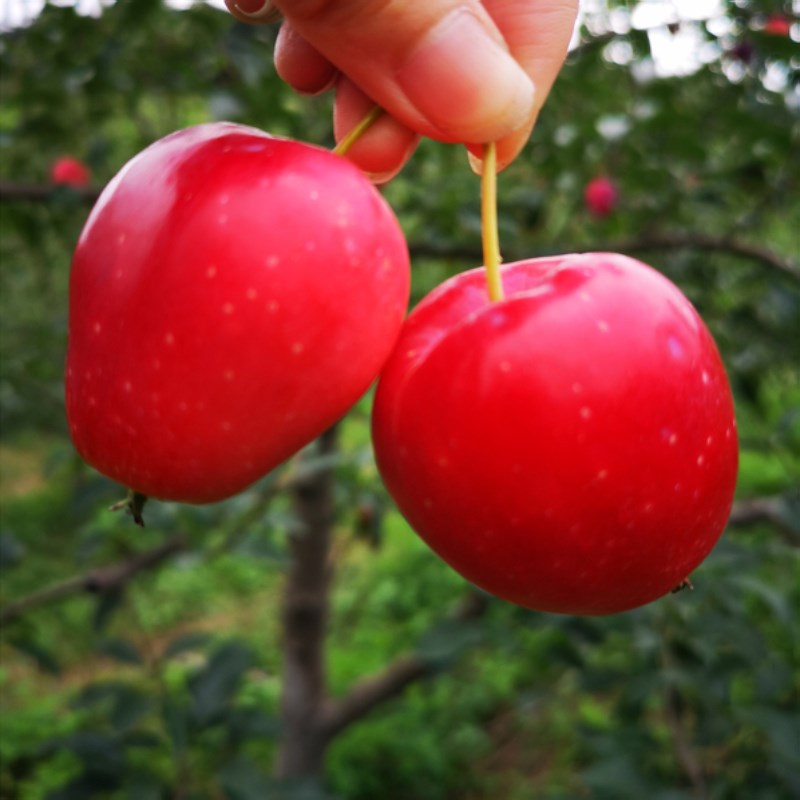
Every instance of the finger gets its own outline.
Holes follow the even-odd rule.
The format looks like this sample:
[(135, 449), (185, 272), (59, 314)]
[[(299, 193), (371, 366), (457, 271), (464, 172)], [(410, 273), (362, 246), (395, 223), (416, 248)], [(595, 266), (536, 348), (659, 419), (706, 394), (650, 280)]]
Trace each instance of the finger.
[[(347, 153), (347, 158), (352, 161), (377, 184), (386, 182), (396, 175), (411, 156), (420, 138), (418, 134), (387, 114), (382, 114), (353, 145)], [(359, 123), (375, 105), (374, 101), (366, 95), (348, 78), (341, 76), (337, 82), (334, 110), (334, 133), (338, 142)]]
[(274, 61), (279, 76), (297, 91), (306, 94), (318, 94), (333, 86), (337, 73), (336, 68), (301, 36), (289, 22), (285, 22), (279, 30), (274, 51)]
[(388, 3), (384, 0), (276, 0), (288, 20), (306, 40), (396, 119), (422, 134), (447, 141), (468, 142), (493, 141), (511, 134), (530, 120), (534, 102), (534, 90), (530, 78), (511, 55), (502, 35), (479, 0), (442, 0), (425, 3)]
[[(578, 0), (485, 0), (485, 5), (501, 32), (511, 52), (535, 84), (537, 91), (530, 117), (523, 125), (498, 141), (498, 169), (502, 169), (514, 160), (526, 143), (537, 118), (563, 64), (574, 28), (578, 7)], [(468, 145), (473, 166), (478, 172), (483, 148), (480, 144)]]
[(281, 16), (279, 9), (269, 0), (224, 0), (226, 6), (230, 12), (237, 20), (250, 24), (270, 24), (279, 20)]

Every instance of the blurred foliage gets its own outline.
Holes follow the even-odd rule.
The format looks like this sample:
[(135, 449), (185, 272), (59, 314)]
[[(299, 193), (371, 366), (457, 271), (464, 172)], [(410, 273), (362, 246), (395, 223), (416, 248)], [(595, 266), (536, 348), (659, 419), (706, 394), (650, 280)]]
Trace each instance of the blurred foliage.
[[(325, 784), (278, 784), (268, 776), (280, 728), (280, 590), (293, 513), (278, 491), (281, 470), (233, 500), (202, 509), (154, 503), (143, 532), (104, 510), (118, 490), (77, 461), (66, 436), (61, 389), (70, 253), (88, 209), (82, 194), (63, 187), (36, 201), (6, 199), (0, 220), (0, 479), (0, 598), (5, 604), (73, 575), (158, 546), (180, 531), (189, 543), (178, 556), (114, 594), (82, 595), (32, 611), (4, 627), (0, 676), (0, 796), (22, 800), (81, 798), (249, 798), (392, 800), (629, 798), (782, 800), (799, 796), (798, 659), (800, 488), (800, 92), (797, 21), (789, 38), (764, 30), (769, 15), (791, 13), (778, 2), (724, 2), (712, 20), (651, 19), (642, 10), (659, 4), (585, 2), (582, 32), (524, 153), (500, 178), (501, 241), (507, 259), (564, 251), (611, 248), (641, 255), (676, 281), (694, 301), (717, 338), (735, 389), (742, 447), (739, 497), (777, 497), (778, 517), (731, 530), (695, 576), (695, 588), (626, 615), (600, 619), (547, 616), (493, 602), (482, 621), (442, 624), (443, 613), (469, 589), (409, 532), (381, 489), (369, 448), (369, 396), (348, 416), (336, 465), (338, 514), (328, 667), (335, 694), (410, 649), (435, 668), (434, 675), (337, 737), (329, 753)], [(179, 12), (153, 0), (125, 0), (90, 18), (51, 4), (28, 27), (4, 32), (0, 41), (0, 175), (4, 184), (47, 184), (49, 164), (64, 153), (86, 160), (99, 187), (139, 150), (171, 130), (210, 119), (231, 119), (323, 145), (331, 145), (330, 98), (298, 98), (277, 80), (271, 61), (275, 27), (250, 28), (201, 3)], [(426, 141), (385, 193), (400, 217), (414, 253), (414, 298), (480, 258), (478, 188), (461, 148)], [(582, 188), (599, 173), (615, 180), (621, 203), (610, 217), (595, 219), (583, 208)], [(664, 62), (659, 48), (686, 41), (685, 62)]]

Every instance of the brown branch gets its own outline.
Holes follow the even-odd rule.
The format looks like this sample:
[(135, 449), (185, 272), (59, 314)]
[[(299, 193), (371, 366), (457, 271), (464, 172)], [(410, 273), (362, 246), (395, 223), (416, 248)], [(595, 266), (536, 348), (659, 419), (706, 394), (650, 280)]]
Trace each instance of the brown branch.
[(781, 535), (782, 540), (796, 547), (800, 544), (797, 533), (788, 522), (783, 512), (783, 499), (779, 496), (773, 497), (757, 497), (745, 499), (736, 502), (733, 507), (727, 524), (732, 527), (744, 527), (762, 522), (766, 522), (773, 525)]
[[(322, 771), (326, 742), (319, 729), (319, 715), (325, 701), (326, 685), (325, 662), (325, 636), (327, 628), (331, 579), (330, 542), (335, 515), (332, 471), (329, 463), (326, 468), (308, 469), (302, 457), (296, 462), (289, 488), (296, 524), (289, 538), (291, 563), (284, 591), (282, 617), (283, 639), (283, 676), (281, 706), (282, 735), (276, 761), (276, 773), (281, 779), (318, 777)], [(336, 425), (318, 438), (315, 455), (325, 460), (338, 450), (337, 430)]]
[[(430, 674), (433, 670), (430, 664), (421, 656), (414, 654), (406, 654), (399, 657), (376, 675), (365, 678), (357, 682), (346, 695), (337, 700), (329, 700), (322, 714), (322, 729), (326, 738), (330, 739), (345, 728), (363, 717), (379, 705), (401, 694), (408, 686)], [(488, 606), (488, 599), (486, 595), (473, 590), (448, 618), (453, 621), (465, 621), (482, 617)]]
[(187, 544), (185, 536), (178, 535), (159, 546), (135, 555), (117, 564), (95, 569), (57, 583), (12, 602), (0, 611), (0, 624), (5, 624), (14, 620), (33, 609), (62, 599), (71, 595), (85, 592), (93, 594), (100, 594), (121, 588), (138, 573), (155, 567), (168, 558), (186, 548)]
[[(709, 796), (705, 774), (702, 765), (695, 752), (687, 735), (685, 719), (685, 705), (680, 693), (674, 685), (667, 685), (664, 690), (664, 708), (665, 720), (670, 731), (676, 757), (692, 788), (694, 796), (699, 800), (706, 800)], [(675, 667), (674, 659), (668, 645), (666, 645), (663, 654), (663, 663), (666, 671)]]
[[(788, 261), (769, 249), (731, 238), (688, 233), (646, 237), (607, 243), (599, 243), (591, 245), (591, 251), (631, 253), (664, 250), (686, 249), (721, 252), (762, 263), (800, 281), (800, 267)], [(480, 250), (477, 246), (438, 245), (430, 242), (412, 242), (409, 246), (412, 258), (447, 258), (469, 261), (476, 265), (481, 263), (482, 257)], [(558, 248), (545, 251), (521, 253), (505, 246), (504, 255), (507, 262), (515, 261), (538, 256), (558, 255)], [(578, 252), (589, 252), (585, 249)]]
[(6, 181), (0, 181), (0, 202), (37, 202), (50, 201), (57, 193), (68, 191), (86, 203), (93, 204), (99, 196), (101, 189), (96, 187), (67, 187), (50, 184), (19, 183)]
[(729, 237), (718, 237), (702, 234), (687, 233), (645, 237), (612, 243), (604, 247), (597, 247), (593, 249), (623, 252), (635, 252), (661, 250), (682, 249), (717, 252), (722, 252), (759, 262), (783, 272), (796, 280), (800, 280), (800, 267), (784, 259), (770, 249)]

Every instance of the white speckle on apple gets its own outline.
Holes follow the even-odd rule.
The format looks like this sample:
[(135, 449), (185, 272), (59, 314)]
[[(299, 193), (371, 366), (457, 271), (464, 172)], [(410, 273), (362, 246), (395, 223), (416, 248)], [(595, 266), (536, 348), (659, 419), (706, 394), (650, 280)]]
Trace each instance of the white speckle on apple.
[(117, 238), (117, 242), (120, 246), (121, 245), (125, 243), (127, 238), (127, 234), (123, 232), (119, 234)]
[(222, 312), (227, 315), (231, 315), (234, 313), (235, 309), (234, 305), (228, 301), (227, 303), (223, 304), (222, 308)]
[(291, 351), (294, 355), (301, 355), (304, 351), (304, 344), (301, 342), (296, 342), (292, 344)]
[(222, 430), (226, 432), (230, 432), (231, 431), (233, 427), (230, 421), (222, 421), (221, 426)]
[(579, 292), (579, 297), (582, 302), (587, 302), (585, 303), (591, 302), (591, 296), (588, 292), (584, 291)]
[(608, 470), (604, 469), (600, 469), (602, 470), (599, 470), (596, 476), (597, 480), (605, 480), (608, 476)]
[(671, 356), (675, 359), (682, 359), (684, 356), (684, 348), (680, 341), (675, 336), (671, 336), (667, 339), (668, 350)]
[(583, 391), (583, 386), (578, 382), (574, 382), (576, 383), (573, 383), (571, 388), (573, 393), (577, 395), (582, 393)]
[(234, 371), (229, 369), (230, 370), (226, 370), (223, 374), (224, 379), (229, 382), (234, 380), (235, 376), (235, 372)]
[(702, 381), (704, 385), (708, 385), (711, 381), (711, 380), (710, 376), (706, 370), (703, 370), (702, 375)]
[(206, 270), (206, 277), (209, 279), (213, 279), (217, 274), (217, 267), (214, 265), (210, 265)]
[(217, 221), (219, 225), (226, 225), (228, 221), (228, 215), (226, 214), (221, 214), (217, 216)]
[(95, 334), (99, 334), (102, 330), (102, 326), (100, 322), (95, 322), (93, 326), (93, 331)]
[(271, 300), (266, 304), (266, 308), (269, 313), (276, 313), (280, 307), (279, 303), (275, 300)]
[(312, 240), (310, 240), (304, 243), (304, 249), (308, 252), (314, 252), (316, 249), (316, 244), (317, 243)]
[(319, 191), (315, 189), (312, 189), (309, 194), (309, 199), (313, 201), (315, 201), (319, 199)]
[(251, 287), (246, 290), (245, 296), (248, 300), (253, 301), (258, 298), (258, 293), (256, 289)]
[(172, 347), (175, 343), (175, 338), (173, 333), (171, 332), (167, 332), (164, 338), (166, 344)]
[(410, 349), (406, 351), (406, 357), (410, 359), (413, 359), (416, 355), (418, 350), (414, 349)]
[(230, 198), (228, 194), (221, 194), (218, 199), (218, 203), (221, 205), (226, 205), (230, 202)]
[(272, 269), (276, 268), (280, 261), (279, 255), (272, 254), (265, 259), (265, 263), (268, 268)]
[(188, 411), (188, 403), (184, 401), (181, 401), (178, 405), (178, 407), (181, 412), (185, 412)]
[(598, 329), (603, 333), (607, 333), (610, 328), (609, 324), (604, 320), (599, 320), (597, 324)]
[(698, 466), (702, 466), (704, 464), (705, 460), (704, 456), (703, 455), (699, 455), (696, 460), (696, 462)]
[(580, 410), (580, 417), (585, 420), (591, 419), (592, 414), (592, 409), (587, 406), (583, 406)]
[(127, 380), (123, 383), (123, 388), (126, 393), (131, 393), (132, 391), (132, 385), (131, 381)]
[(155, 370), (160, 370), (161, 366), (161, 362), (159, 359), (155, 359), (152, 361), (152, 365)]
[(499, 365), (499, 368), (501, 372), (505, 373), (509, 373), (511, 370), (511, 364), (507, 361), (501, 361)]

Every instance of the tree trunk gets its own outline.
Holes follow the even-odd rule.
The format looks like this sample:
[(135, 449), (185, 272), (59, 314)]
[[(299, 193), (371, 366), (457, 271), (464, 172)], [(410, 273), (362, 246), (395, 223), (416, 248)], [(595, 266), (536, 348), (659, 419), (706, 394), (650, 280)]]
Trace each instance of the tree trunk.
[(329, 559), (331, 531), (335, 515), (331, 469), (324, 462), (325, 457), (333, 455), (337, 448), (337, 432), (335, 426), (319, 438), (315, 455), (323, 460), (317, 466), (301, 463), (291, 489), (296, 526), (290, 537), (291, 564), (285, 589), (282, 615), (284, 658), (283, 666), (282, 739), (277, 757), (276, 772), (279, 778), (298, 778), (321, 777), (327, 740), (320, 720), (326, 699), (325, 646), (331, 576)]

